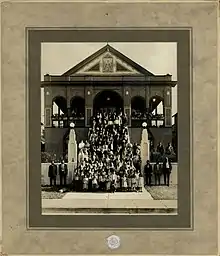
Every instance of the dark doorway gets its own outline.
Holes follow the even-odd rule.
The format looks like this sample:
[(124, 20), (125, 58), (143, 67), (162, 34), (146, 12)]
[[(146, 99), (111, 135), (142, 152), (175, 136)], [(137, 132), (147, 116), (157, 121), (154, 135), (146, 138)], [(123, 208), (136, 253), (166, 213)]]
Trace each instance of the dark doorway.
[(134, 96), (131, 100), (131, 115), (132, 119), (140, 120), (141, 119), (146, 119), (146, 102), (144, 98), (140, 96)]
[(107, 110), (119, 111), (120, 109), (123, 110), (123, 100), (122, 98), (117, 92), (109, 90), (105, 90), (100, 92), (95, 96), (93, 103), (93, 109), (95, 114), (98, 111), (102, 110), (109, 111)]
[(71, 99), (71, 116), (72, 116), (77, 119), (84, 118), (85, 116), (85, 99), (79, 96), (76, 96)]
[(142, 114), (146, 109), (146, 102), (144, 98), (140, 96), (136, 96), (132, 98), (131, 101), (131, 109), (136, 111), (140, 111)]

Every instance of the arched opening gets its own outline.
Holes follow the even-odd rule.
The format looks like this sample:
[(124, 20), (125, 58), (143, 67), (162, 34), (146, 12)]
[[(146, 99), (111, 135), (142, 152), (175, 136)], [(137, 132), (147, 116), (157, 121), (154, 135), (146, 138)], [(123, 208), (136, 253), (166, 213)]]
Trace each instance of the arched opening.
[(61, 96), (56, 96), (52, 101), (52, 121), (53, 127), (60, 128), (66, 127), (67, 125), (67, 121), (64, 120), (66, 116), (67, 119), (67, 102), (65, 98)]
[(76, 96), (72, 98), (70, 103), (71, 117), (73, 117), (73, 119), (84, 119), (85, 115), (85, 99), (79, 96)]
[(95, 96), (93, 103), (93, 107), (94, 113), (101, 110), (110, 111), (116, 111), (123, 110), (123, 100), (122, 98), (117, 92), (109, 90), (105, 90), (100, 92)]
[(149, 111), (151, 123), (151, 126), (156, 127), (163, 127), (164, 125), (164, 99), (161, 97), (157, 95), (154, 96), (150, 98), (149, 107)]
[(145, 97), (138, 96), (134, 96), (133, 98), (132, 96), (131, 103), (131, 115), (132, 119), (143, 119), (147, 117), (146, 114), (147, 114), (146, 111), (146, 102), (144, 98)]

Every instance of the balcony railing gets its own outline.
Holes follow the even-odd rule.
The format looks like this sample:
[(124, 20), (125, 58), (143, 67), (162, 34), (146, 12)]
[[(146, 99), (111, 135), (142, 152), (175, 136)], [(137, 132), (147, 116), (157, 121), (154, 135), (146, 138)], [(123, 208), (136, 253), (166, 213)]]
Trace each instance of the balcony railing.
[(77, 117), (71, 116), (68, 117), (67, 115), (60, 115), (56, 114), (51, 116), (53, 122), (54, 121), (60, 121), (75, 120), (83, 120), (85, 119), (84, 115), (83, 117), (81, 116)]
[(165, 118), (163, 114), (159, 114), (155, 115), (143, 115), (131, 116), (131, 119), (134, 120), (164, 120)]
[(52, 118), (52, 127), (57, 128), (67, 128), (69, 127), (71, 122), (74, 122), (76, 128), (77, 127), (84, 127), (85, 125), (85, 117), (80, 116), (78, 117), (63, 115), (54, 114), (51, 118)]

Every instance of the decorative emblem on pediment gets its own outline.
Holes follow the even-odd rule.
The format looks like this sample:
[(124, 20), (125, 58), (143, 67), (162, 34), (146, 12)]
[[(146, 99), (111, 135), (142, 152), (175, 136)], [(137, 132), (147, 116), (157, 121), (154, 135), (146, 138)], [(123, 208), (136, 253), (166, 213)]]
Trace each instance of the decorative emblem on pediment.
[(122, 53), (115, 49), (111, 46), (107, 44), (107, 45), (102, 48), (91, 55), (67, 71), (62, 75), (67, 76), (75, 76), (79, 74), (81, 75), (96, 76), (105, 76), (110, 75), (108, 76), (116, 75), (114, 76), (133, 75), (147, 75), (151, 76), (153, 74), (144, 68), (139, 65), (141, 64), (136, 63), (132, 60), (127, 57)]
[(118, 75), (135, 74), (139, 74), (139, 72), (130, 65), (113, 54), (111, 52), (107, 51), (105, 53), (88, 63), (75, 73), (80, 74), (88, 74), (93, 75), (91, 74), (98, 75), (105, 75), (109, 74), (110, 75), (114, 74)]
[(102, 65), (102, 71), (105, 72), (113, 72), (114, 70), (114, 61), (113, 57), (109, 56), (105, 56), (104, 58), (103, 56), (102, 63), (103, 67)]

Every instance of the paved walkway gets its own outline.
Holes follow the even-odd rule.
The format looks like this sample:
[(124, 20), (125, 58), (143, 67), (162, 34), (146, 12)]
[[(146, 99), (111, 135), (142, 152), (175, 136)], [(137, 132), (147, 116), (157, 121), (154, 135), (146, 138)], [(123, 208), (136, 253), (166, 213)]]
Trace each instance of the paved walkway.
[(72, 192), (68, 193), (61, 199), (43, 199), (42, 204), (43, 212), (76, 212), (91, 213), (93, 212), (100, 213), (104, 212), (109, 213), (133, 213), (159, 212), (163, 213), (168, 211), (171, 212), (176, 211), (177, 207), (177, 200), (153, 200), (149, 192), (145, 191), (141, 193), (126, 192), (108, 193), (76, 193)]
[(63, 198), (64, 199), (100, 199), (104, 200), (123, 199), (138, 199), (153, 200), (152, 196), (151, 195), (145, 188), (143, 192), (124, 192), (106, 193), (92, 193), (86, 192), (88, 193), (82, 193), (70, 192), (66, 194)]

